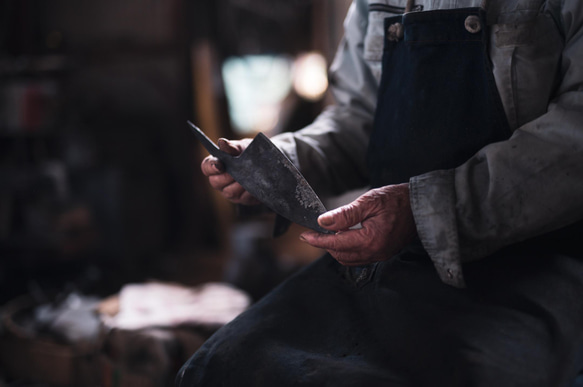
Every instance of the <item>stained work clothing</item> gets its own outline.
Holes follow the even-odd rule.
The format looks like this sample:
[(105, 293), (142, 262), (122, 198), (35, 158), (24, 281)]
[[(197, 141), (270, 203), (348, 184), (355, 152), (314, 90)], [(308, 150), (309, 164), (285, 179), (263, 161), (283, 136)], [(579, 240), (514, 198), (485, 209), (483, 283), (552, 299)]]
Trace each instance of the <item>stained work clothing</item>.
[[(580, 249), (583, 187), (583, 6), (577, 1), (491, 1), (486, 13), (479, 9), (480, 1), (416, 1), (414, 12), (399, 16), (405, 1), (355, 1), (347, 18), (345, 39), (333, 66), (332, 78), (338, 104), (326, 111), (310, 128), (275, 138), (316, 187), (334, 192), (366, 184), (375, 186), (409, 180), (413, 210), (420, 239), (393, 257), (361, 268), (344, 267), (327, 255), (290, 279), (211, 337), (177, 375), (177, 386), (326, 386), (568, 386), (583, 363), (583, 305), (579, 302), (583, 289), (583, 258)], [(421, 152), (407, 148), (424, 140), (423, 126), (431, 140)], [(403, 34), (391, 27), (401, 23)], [(417, 72), (425, 64), (428, 73)]]
[[(489, 52), (496, 83), (512, 134), (511, 138), (485, 147), (467, 161), (455, 168), (433, 171), (410, 179), (412, 207), (419, 235), (444, 282), (457, 286), (464, 285), (461, 263), (483, 258), (503, 247), (572, 224), (583, 217), (583, 80), (583, 2), (575, 0), (496, 0), (489, 3), (487, 18), (490, 30)], [(334, 194), (369, 184), (369, 175), (365, 156), (374, 116), (380, 79), (384, 32), (384, 19), (403, 11), (406, 0), (356, 0), (351, 7), (345, 25), (346, 34), (331, 69), (331, 85), (337, 104), (327, 109), (313, 125), (297, 133), (277, 136), (274, 141), (294, 161), (317, 191), (322, 194)], [(479, 6), (482, 1), (434, 0), (417, 0), (414, 4), (423, 11)], [(423, 106), (418, 106), (418, 114), (423, 115)], [(372, 6), (380, 3), (387, 7)]]
[[(583, 272), (580, 262), (567, 256), (546, 254), (520, 249), (520, 255), (510, 251), (499, 252), (492, 257), (467, 264), (465, 270), (468, 288), (460, 289), (444, 284), (439, 278), (431, 261), (411, 246), (392, 259), (378, 263), (368, 275), (355, 278), (348, 269), (327, 255), (288, 280), (210, 338), (177, 375), (177, 387), (252, 387), (323, 386), (346, 387), (364, 386), (377, 387), (568, 387), (583, 359), (578, 352), (583, 341), (583, 305), (580, 301)], [(531, 265), (545, 270), (530, 270)]]
[[(413, 177), (432, 171), (453, 168), (461, 164), (486, 145), (507, 139), (511, 134), (496, 86), (487, 52), (489, 40), (485, 10), (477, 7), (458, 9), (408, 13), (404, 15), (385, 19), (385, 30), (387, 34), (383, 59), (383, 68), (374, 123), (367, 154), (367, 159), (371, 185), (375, 188), (393, 184), (406, 183)], [(456, 284), (461, 285), (459, 267), (450, 260), (436, 261), (436, 265), (446, 271), (448, 280), (458, 279)], [(394, 30), (401, 30), (402, 38), (394, 34)]]

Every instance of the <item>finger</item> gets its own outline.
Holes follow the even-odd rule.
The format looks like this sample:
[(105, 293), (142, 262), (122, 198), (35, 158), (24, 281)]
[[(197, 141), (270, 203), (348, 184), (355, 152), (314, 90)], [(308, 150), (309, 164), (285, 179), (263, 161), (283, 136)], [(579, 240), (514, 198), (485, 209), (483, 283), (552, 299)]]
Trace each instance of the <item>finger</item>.
[(224, 187), (221, 191), (224, 197), (230, 200), (235, 200), (240, 199), (245, 192), (246, 192), (244, 188), (238, 183), (234, 182)]
[(212, 156), (208, 156), (202, 161), (201, 166), (202, 173), (206, 176), (210, 176), (220, 174), (224, 172), (224, 166), (222, 162), (218, 159)]
[(311, 231), (302, 233), (300, 237), (301, 240), (315, 247), (316, 247), (328, 250), (341, 251), (352, 251), (356, 252), (366, 250), (369, 244), (369, 238), (367, 234), (362, 232), (362, 228), (358, 230), (350, 230), (337, 233), (333, 235), (319, 233)]
[(241, 152), (242, 154), (242, 149), (240, 146), (233, 142), (223, 138), (218, 139), (218, 146), (220, 150), (233, 156), (238, 156)]
[(367, 200), (361, 197), (349, 204), (323, 214), (318, 219), (319, 224), (323, 227), (332, 230), (338, 230), (347, 229), (360, 223), (369, 216), (372, 209), (371, 203)]
[(229, 174), (225, 173), (222, 174), (209, 176), (209, 181), (212, 187), (217, 190), (221, 191), (226, 187), (234, 183), (235, 183), (235, 181)]

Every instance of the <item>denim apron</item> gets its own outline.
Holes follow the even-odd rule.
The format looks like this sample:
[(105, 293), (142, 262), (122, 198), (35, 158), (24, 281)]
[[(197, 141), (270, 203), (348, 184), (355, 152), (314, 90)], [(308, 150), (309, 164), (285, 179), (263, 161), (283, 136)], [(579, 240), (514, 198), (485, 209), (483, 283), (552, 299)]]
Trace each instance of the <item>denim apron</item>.
[(511, 134), (500, 97), (497, 90), (488, 55), (488, 29), (485, 22), (485, 11), (481, 8), (460, 9), (408, 13), (404, 15), (385, 19), (385, 29), (387, 33), (383, 58), (383, 69), (373, 131), (370, 141), (367, 160), (373, 187), (408, 182), (409, 178), (434, 170), (454, 168), (468, 160), (472, 155), (489, 143), (507, 139)]
[[(485, 259), (463, 266), (468, 289), (456, 289), (440, 281), (431, 261), (420, 244), (412, 244), (392, 259), (356, 269), (343, 267), (328, 254), (290, 278), (210, 338), (177, 374), (176, 386), (464, 386), (567, 386), (574, 377), (583, 359), (578, 349), (583, 347), (583, 267), (574, 255), (543, 248), (547, 241), (512, 246)], [(383, 70), (373, 133), (371, 137), (368, 158), (373, 186), (406, 182), (410, 177), (436, 169), (457, 167), (485, 145), (508, 138), (510, 132), (495, 85), (488, 56), (488, 29), (482, 7), (410, 13), (387, 19)]]

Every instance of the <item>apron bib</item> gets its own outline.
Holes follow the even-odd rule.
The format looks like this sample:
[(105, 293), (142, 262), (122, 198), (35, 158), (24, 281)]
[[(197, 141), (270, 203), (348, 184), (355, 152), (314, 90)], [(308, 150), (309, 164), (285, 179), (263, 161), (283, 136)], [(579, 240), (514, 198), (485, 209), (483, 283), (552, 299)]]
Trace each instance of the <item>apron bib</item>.
[(374, 124), (367, 157), (373, 187), (406, 182), (411, 177), (435, 170), (455, 168), (467, 160), (480, 149), (490, 143), (507, 139), (511, 134), (500, 97), (497, 90), (488, 54), (488, 30), (485, 11), (480, 8), (460, 9), (410, 13), (384, 20), (387, 33), (383, 57), (383, 69)]

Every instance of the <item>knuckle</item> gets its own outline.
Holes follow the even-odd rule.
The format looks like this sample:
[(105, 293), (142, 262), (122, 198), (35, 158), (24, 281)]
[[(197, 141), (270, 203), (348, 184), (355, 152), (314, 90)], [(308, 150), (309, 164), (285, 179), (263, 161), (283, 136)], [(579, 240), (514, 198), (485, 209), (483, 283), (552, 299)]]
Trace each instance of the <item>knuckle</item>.
[(347, 260), (345, 255), (336, 251), (329, 251), (332, 256), (340, 263), (343, 265), (348, 265), (349, 263), (349, 261)]
[(337, 252), (337, 254), (344, 256), (344, 255), (339, 252), (342, 251), (340, 244), (340, 243), (337, 238), (332, 238), (332, 239), (329, 244), (331, 249)]
[(209, 182), (212, 187), (217, 190), (222, 190), (222, 188), (226, 185), (224, 185), (220, 176), (210, 176), (209, 178)]
[(234, 181), (231, 176), (225, 173), (217, 175), (214, 176), (216, 183), (216, 184), (220, 186), (221, 188), (225, 188), (233, 184), (235, 182)]
[(224, 198), (228, 200), (233, 201), (236, 197), (233, 193), (227, 190), (224, 190), (220, 192)]
[(230, 188), (230, 186), (225, 188), (222, 191), (224, 196), (228, 198), (229, 199), (233, 199), (237, 196), (235, 191)]
[(223, 194), (228, 196), (228, 199), (234, 200), (235, 199), (239, 199), (240, 197), (244, 191), (243, 189), (238, 183), (234, 183), (229, 185), (223, 189)]

